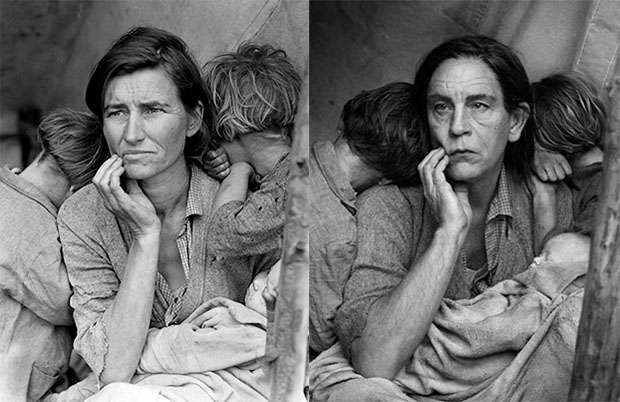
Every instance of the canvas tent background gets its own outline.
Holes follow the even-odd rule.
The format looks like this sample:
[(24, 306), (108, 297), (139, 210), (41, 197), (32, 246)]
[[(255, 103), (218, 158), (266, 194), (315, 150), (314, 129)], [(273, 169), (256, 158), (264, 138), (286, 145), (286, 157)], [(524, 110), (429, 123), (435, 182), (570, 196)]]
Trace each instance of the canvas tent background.
[(310, 91), (311, 141), (333, 139), (341, 109), (345, 102), (361, 91), (377, 87), (392, 81), (413, 81), (417, 64), (433, 47), (452, 37), (473, 33), (489, 35), (514, 48), (521, 56), (531, 80), (537, 80), (551, 73), (579, 69), (592, 79), (600, 88), (609, 80), (617, 62), (620, 31), (620, 0), (526, 0), (474, 1), (451, 0), (447, 1), (310, 1), (310, 50), (311, 54)]
[(43, 112), (55, 106), (67, 106), (85, 111), (84, 92), (92, 66), (121, 34), (136, 25), (151, 25), (171, 31), (184, 39), (201, 66), (217, 54), (235, 49), (242, 41), (251, 40), (283, 48), (292, 59), (299, 71), (303, 71), (308, 58), (308, 3), (302, 0), (110, 0), (1, 0), (0, 5), (0, 67), (0, 165), (23, 166), (26, 162), (22, 160), (21, 147), (25, 135), (31, 136), (37, 111)]

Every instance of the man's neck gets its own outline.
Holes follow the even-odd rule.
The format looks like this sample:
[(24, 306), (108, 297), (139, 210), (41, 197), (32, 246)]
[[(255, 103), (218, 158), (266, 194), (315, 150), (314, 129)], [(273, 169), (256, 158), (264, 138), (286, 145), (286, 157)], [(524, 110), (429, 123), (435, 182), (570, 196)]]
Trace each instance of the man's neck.
[(474, 213), (484, 214), (485, 215), (495, 194), (496, 190), (498, 186), (501, 169), (501, 164), (500, 168), (491, 174), (476, 182), (468, 183), (469, 197), (470, 205)]

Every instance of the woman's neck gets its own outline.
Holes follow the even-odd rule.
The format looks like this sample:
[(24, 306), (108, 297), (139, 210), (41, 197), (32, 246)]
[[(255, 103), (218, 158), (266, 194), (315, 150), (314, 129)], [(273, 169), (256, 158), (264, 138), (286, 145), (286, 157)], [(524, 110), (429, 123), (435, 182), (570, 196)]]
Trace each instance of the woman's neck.
[(191, 174), (189, 166), (183, 155), (182, 158), (163, 172), (149, 179), (139, 181), (140, 186), (153, 205), (158, 215), (162, 219), (171, 214), (177, 212), (186, 208), (187, 199)]

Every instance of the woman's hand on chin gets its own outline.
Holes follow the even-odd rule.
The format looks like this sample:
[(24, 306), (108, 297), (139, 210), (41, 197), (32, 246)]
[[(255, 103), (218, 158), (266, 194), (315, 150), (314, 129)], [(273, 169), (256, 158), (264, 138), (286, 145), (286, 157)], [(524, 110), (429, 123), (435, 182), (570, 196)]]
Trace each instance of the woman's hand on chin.
[(104, 202), (105, 207), (129, 225), (132, 232), (136, 238), (146, 235), (158, 235), (161, 227), (161, 223), (151, 202), (141, 189), (137, 181), (133, 179), (127, 179), (125, 183), (127, 190), (126, 192), (121, 185), (121, 177), (124, 172), (121, 158), (116, 155), (114, 155), (102, 165), (93, 179), (95, 185)]

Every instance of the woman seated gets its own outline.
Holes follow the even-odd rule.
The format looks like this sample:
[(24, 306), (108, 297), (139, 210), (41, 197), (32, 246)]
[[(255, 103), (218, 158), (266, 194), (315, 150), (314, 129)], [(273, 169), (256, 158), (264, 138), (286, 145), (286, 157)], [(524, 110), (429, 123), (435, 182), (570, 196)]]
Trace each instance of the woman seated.
[(242, 303), (244, 295), (255, 274), (273, 265), (279, 257), (279, 249), (267, 254), (248, 256), (224, 256), (208, 248), (211, 208), (219, 183), (206, 175), (198, 164), (192, 161), (203, 152), (209, 133), (202, 114), (210, 104), (199, 69), (183, 41), (170, 33), (155, 28), (141, 27), (133, 29), (117, 40), (92, 71), (86, 93), (87, 106), (102, 120), (104, 136), (113, 155), (101, 166), (91, 184), (71, 197), (59, 212), (59, 228), (69, 276), (75, 292), (71, 300), (78, 332), (74, 346), (92, 368), (101, 385), (117, 382), (129, 382), (136, 372), (147, 338), (154, 330), (182, 323), (203, 303), (219, 296)]

